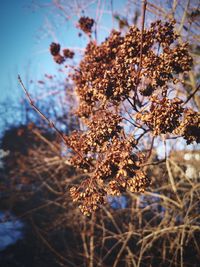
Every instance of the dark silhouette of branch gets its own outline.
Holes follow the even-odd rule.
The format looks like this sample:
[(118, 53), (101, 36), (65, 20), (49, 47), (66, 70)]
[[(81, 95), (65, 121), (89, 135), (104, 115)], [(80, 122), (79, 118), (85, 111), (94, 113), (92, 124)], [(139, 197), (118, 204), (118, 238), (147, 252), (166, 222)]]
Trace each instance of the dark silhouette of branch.
[(184, 103), (184, 105), (190, 101), (190, 100), (196, 93), (200, 88), (200, 84), (199, 84), (196, 89), (192, 92)]
[[(145, 18), (146, 8), (147, 4), (147, 0), (145, 0), (143, 1), (142, 10), (142, 21), (141, 36), (140, 53), (139, 64), (137, 72), (137, 81), (136, 83), (138, 87), (139, 82), (139, 78), (141, 70), (142, 61), (142, 57), (143, 41), (144, 30)], [(136, 106), (136, 101), (137, 103), (137, 100), (140, 107), (140, 103), (137, 93), (137, 86), (135, 89), (135, 93), (134, 102)]]

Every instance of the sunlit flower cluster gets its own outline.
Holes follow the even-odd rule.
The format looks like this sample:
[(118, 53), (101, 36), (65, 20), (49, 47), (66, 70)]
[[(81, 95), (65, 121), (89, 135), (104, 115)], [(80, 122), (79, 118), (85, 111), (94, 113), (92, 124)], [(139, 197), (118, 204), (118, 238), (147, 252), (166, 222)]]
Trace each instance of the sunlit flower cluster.
[(53, 57), (54, 61), (58, 64), (60, 64), (64, 63), (67, 58), (68, 58), (72, 59), (74, 56), (74, 52), (69, 49), (63, 49), (63, 56), (60, 52), (60, 44), (56, 43), (51, 43), (50, 48), (50, 52)]
[[(79, 65), (70, 75), (74, 84), (79, 103), (76, 113), (84, 125), (81, 131), (74, 132), (67, 138), (69, 146), (73, 151), (71, 158), (71, 162), (85, 173), (85, 180), (78, 186), (72, 187), (70, 191), (74, 201), (79, 203), (82, 212), (88, 215), (105, 202), (107, 196), (117, 196), (126, 191), (135, 192), (143, 192), (150, 184), (150, 180), (147, 176), (143, 167), (147, 156), (141, 153), (140, 141), (145, 134), (149, 133), (154, 137), (163, 134), (180, 134), (190, 143), (195, 141), (200, 142), (199, 133), (200, 123), (199, 114), (191, 110), (185, 110), (183, 101), (176, 97), (169, 97), (170, 84), (175, 84), (180, 81), (177, 74), (184, 74), (191, 69), (193, 62), (192, 58), (188, 51), (188, 43), (179, 44), (174, 21), (167, 22), (157, 21), (151, 24), (148, 29), (140, 30), (134, 26), (127, 27), (127, 32), (123, 33), (113, 30), (105, 41), (99, 44), (92, 38), (92, 28), (94, 24), (94, 20), (87, 17), (81, 17), (77, 26), (89, 35), (89, 41)], [(60, 48), (58, 44), (52, 43), (50, 49), (55, 61), (63, 62), (61, 57), (72, 58), (74, 54), (68, 49), (63, 50), (64, 56), (60, 55)], [(144, 131), (137, 140), (132, 132), (128, 132), (123, 119), (128, 114), (131, 125)]]
[(187, 142), (187, 144), (190, 144), (194, 142), (199, 143), (200, 143), (200, 113), (198, 112), (196, 112), (191, 109), (186, 109), (184, 112), (184, 117), (181, 123), (179, 128), (177, 129), (177, 133), (183, 136), (184, 138)]
[(172, 133), (174, 129), (175, 129), (179, 126), (180, 122), (180, 118), (184, 109), (183, 109), (181, 100), (177, 98), (175, 98), (171, 100), (167, 98), (165, 98), (159, 99), (155, 96), (151, 98), (151, 105), (149, 109), (149, 111), (145, 111), (141, 113), (138, 112), (136, 116), (140, 120), (147, 125), (152, 131), (155, 136), (158, 135), (168, 133)]

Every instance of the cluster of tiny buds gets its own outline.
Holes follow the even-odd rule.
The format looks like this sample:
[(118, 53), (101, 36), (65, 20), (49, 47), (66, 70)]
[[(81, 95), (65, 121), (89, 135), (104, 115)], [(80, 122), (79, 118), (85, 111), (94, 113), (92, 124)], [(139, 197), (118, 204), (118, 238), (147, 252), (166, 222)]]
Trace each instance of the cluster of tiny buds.
[[(150, 180), (142, 170), (136, 170), (133, 177), (129, 177), (125, 179), (114, 179), (107, 182), (102, 180), (96, 181), (97, 182), (95, 186), (91, 183), (91, 177), (84, 181), (84, 186), (82, 183), (79, 187), (75, 186), (70, 188), (70, 194), (73, 201), (79, 203), (79, 208), (83, 214), (89, 216), (93, 212), (97, 210), (101, 205), (105, 203), (108, 196), (120, 196), (124, 192), (128, 190), (133, 193), (140, 193), (145, 191), (146, 187), (150, 185)], [(92, 178), (95, 181), (95, 177)]]
[(196, 143), (200, 143), (200, 113), (195, 111), (191, 109), (187, 109), (184, 111), (183, 118), (183, 119), (179, 126), (176, 130), (176, 134), (180, 134), (187, 142), (187, 144), (190, 144), (196, 142)]
[(63, 55), (61, 55), (60, 50), (60, 44), (56, 43), (51, 43), (50, 48), (50, 52), (53, 57), (54, 61), (58, 64), (60, 64), (64, 63), (67, 58), (72, 59), (74, 56), (74, 52), (69, 49), (63, 49)]
[(151, 99), (151, 105), (149, 109), (149, 111), (145, 111), (136, 114), (136, 118), (146, 124), (152, 131), (155, 136), (158, 135), (168, 133), (172, 133), (180, 124), (180, 118), (182, 115), (183, 111), (182, 102), (179, 98), (169, 99), (165, 97), (160, 99), (156, 96), (152, 96)]
[(118, 196), (127, 190), (133, 193), (136, 192), (142, 192), (150, 185), (150, 180), (140, 166), (144, 159), (144, 155), (140, 153), (136, 154), (133, 153), (133, 149), (135, 146), (135, 141), (132, 137), (127, 140), (123, 140), (116, 136), (114, 136), (112, 140), (105, 153), (101, 152), (101, 156), (95, 160), (93, 158), (93, 165), (94, 169), (90, 173), (86, 174), (86, 178), (88, 174), (90, 176), (78, 187), (72, 187), (70, 191), (71, 196), (74, 202), (80, 203), (80, 209), (84, 214), (89, 215), (101, 205), (105, 202), (107, 196)]
[(80, 203), (79, 207), (81, 211), (84, 215), (88, 216), (93, 212), (97, 210), (97, 208), (105, 202), (103, 194), (102, 194), (92, 185), (90, 185), (88, 184), (83, 187), (75, 187), (75, 186), (70, 189), (70, 194), (74, 202), (78, 202)]
[(94, 20), (91, 18), (83, 16), (83, 17), (80, 18), (78, 22), (78, 26), (81, 30), (87, 34), (90, 34), (92, 30), (92, 28), (94, 24)]

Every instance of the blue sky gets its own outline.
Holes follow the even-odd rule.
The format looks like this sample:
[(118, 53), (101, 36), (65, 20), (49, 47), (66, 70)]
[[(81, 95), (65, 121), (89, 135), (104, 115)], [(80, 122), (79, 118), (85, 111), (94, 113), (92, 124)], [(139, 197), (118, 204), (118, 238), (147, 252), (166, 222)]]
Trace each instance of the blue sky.
[(34, 13), (29, 6), (32, 1), (26, 0), (8, 0), (1, 3), (2, 7), (0, 13), (1, 37), (2, 35), (0, 46), (1, 59), (0, 64), (1, 64), (0, 83), (0, 101), (2, 101), (6, 98), (14, 97), (18, 96), (17, 91), (20, 87), (16, 88), (16, 77), (18, 73), (25, 79), (28, 75), (30, 79), (35, 79), (41, 75), (42, 75), (42, 71), (47, 72), (55, 71), (55, 66), (49, 54), (48, 50), (49, 44), (53, 41), (51, 37), (45, 36), (45, 29), (42, 28), (46, 21), (46, 13), (44, 9), (37, 9)]
[(35, 42), (35, 35), (37, 30), (42, 23), (43, 19), (41, 13), (35, 14), (25, 9), (25, 5), (29, 2), (25, 0), (18, 1), (16, 0), (9, 0), (1, 2), (0, 20), (1, 29), (0, 27), (1, 41), (0, 47), (1, 59), (0, 65), (1, 63), (0, 83), (1, 101), (6, 97), (10, 97), (14, 92), (15, 78), (17, 72), (24, 72), (24, 68), (25, 66), (31, 58), (31, 56), (34, 50)]

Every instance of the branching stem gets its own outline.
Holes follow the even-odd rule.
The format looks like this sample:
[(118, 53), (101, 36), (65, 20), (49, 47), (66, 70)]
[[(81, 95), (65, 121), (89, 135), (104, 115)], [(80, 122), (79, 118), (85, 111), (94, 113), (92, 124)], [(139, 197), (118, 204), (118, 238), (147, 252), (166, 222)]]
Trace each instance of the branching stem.
[(93, 165), (84, 159), (83, 155), (73, 147), (72, 147), (67, 139), (63, 133), (55, 126), (54, 122), (53, 122), (44, 115), (37, 107), (34, 103), (34, 102), (31, 97), (24, 84), (19, 74), (18, 76), (18, 80), (29, 102), (33, 109), (39, 114), (42, 119), (48, 123), (50, 127), (54, 129), (63, 142), (76, 153), (78, 154), (83, 161), (92, 167), (93, 167)]
[(147, 2), (147, 0), (145, 0), (143, 1), (142, 10), (142, 22), (141, 35), (140, 50), (140, 54), (139, 63), (137, 71), (137, 77), (136, 84), (137, 86), (135, 90), (135, 96), (134, 98), (135, 102), (137, 98), (138, 102), (139, 103), (140, 103), (137, 93), (137, 88), (139, 84), (139, 79), (141, 71), (142, 65), (142, 59), (143, 47), (144, 35), (144, 31), (145, 17)]

